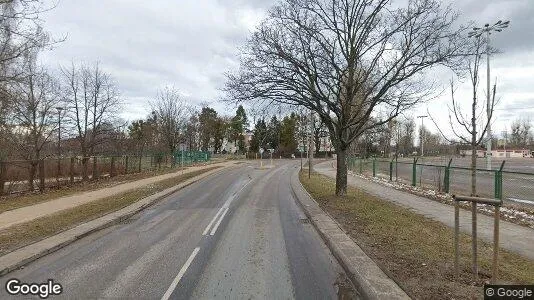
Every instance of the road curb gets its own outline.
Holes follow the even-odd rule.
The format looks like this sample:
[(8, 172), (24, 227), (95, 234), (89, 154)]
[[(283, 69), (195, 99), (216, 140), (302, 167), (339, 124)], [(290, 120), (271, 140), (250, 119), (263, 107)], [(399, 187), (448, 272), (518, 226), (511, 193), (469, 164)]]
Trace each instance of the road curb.
[(13, 251), (0, 257), (0, 276), (3, 276), (17, 269), (48, 254), (56, 251), (76, 241), (93, 233), (119, 223), (127, 219), (166, 197), (206, 177), (219, 172), (234, 165), (233, 164), (205, 172), (189, 179), (179, 184), (152, 195), (144, 198), (126, 207), (114, 212), (112, 212), (101, 217), (79, 225), (55, 235)]
[(357, 290), (364, 299), (411, 299), (390, 277), (389, 278), (371, 258), (366, 255), (363, 251), (342, 229), (338, 223), (320, 208), (318, 204), (304, 188), (300, 182), (297, 169), (292, 175), (290, 184), (295, 197), (298, 201), (304, 212), (310, 221), (345, 271)]

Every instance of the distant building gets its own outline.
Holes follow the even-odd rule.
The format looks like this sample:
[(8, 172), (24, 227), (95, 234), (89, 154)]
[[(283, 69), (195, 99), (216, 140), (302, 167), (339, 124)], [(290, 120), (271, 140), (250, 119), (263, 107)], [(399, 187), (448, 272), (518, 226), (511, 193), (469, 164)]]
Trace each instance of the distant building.
[[(532, 151), (531, 151), (527, 149), (499, 149), (497, 150), (492, 150), (492, 157), (499, 158), (513, 158), (532, 157)], [(479, 150), (476, 150), (477, 157), (485, 157), (486, 155), (486, 150), (482, 149), (477, 149)], [(460, 150), (460, 155), (465, 156), (471, 156), (472, 151), (470, 150)]]

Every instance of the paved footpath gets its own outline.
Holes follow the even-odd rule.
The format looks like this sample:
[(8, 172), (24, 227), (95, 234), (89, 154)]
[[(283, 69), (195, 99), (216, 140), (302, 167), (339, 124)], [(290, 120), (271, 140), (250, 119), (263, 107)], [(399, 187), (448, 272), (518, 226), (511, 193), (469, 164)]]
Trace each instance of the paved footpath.
[(236, 162), (225, 162), (221, 163), (210, 164), (203, 166), (197, 166), (189, 167), (184, 170), (147, 178), (93, 191), (81, 193), (63, 197), (53, 200), (0, 213), (0, 230), (10, 227), (14, 225), (23, 223), (64, 210), (68, 209), (94, 201), (144, 187), (157, 182), (189, 173), (215, 166), (229, 166)]
[[(349, 175), (348, 178), (348, 184), (380, 198), (389, 201), (407, 208), (416, 213), (421, 214), (429, 218), (440, 222), (450, 227), (454, 228), (454, 210), (453, 206), (441, 203), (406, 192), (387, 187), (358, 177)], [(501, 220), (500, 225), (500, 246), (505, 249), (515, 252), (530, 259), (534, 259), (534, 229)], [(479, 213), (477, 218), (479, 238), (489, 242), (493, 242), (493, 217), (485, 215)], [(471, 212), (462, 208), (460, 211), (460, 231), (471, 234)], [(318, 164), (314, 167), (316, 172), (335, 179), (336, 171), (332, 166), (332, 161), (322, 163)]]

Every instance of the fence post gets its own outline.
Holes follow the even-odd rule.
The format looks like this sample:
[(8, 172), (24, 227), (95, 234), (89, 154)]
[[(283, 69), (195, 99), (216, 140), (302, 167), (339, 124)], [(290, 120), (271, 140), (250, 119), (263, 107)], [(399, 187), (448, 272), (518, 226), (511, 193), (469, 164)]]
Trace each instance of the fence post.
[(415, 158), (414, 159), (412, 169), (412, 186), (416, 187), (416, 166), (418, 165), (416, 165), (418, 158), (413, 157)]
[(43, 193), (45, 188), (45, 176), (44, 172), (45, 168), (44, 163), (44, 159), (40, 159), (42, 160), (39, 160), (39, 178), (40, 182), (39, 189), (40, 187), (40, 192)]
[(112, 177), (116, 176), (115, 161), (115, 156), (112, 156), (111, 159), (110, 173), (110, 177)]
[(448, 164), (446, 168), (445, 166), (444, 183), (444, 189), (445, 193), (449, 193), (450, 191), (450, 166), (452, 162), (452, 158), (451, 157)]
[(142, 169), (142, 155), (139, 156), (138, 168), (138, 172), (141, 173)]
[(4, 193), (4, 187), (7, 175), (7, 163), (3, 161), (0, 160), (0, 195), (3, 195)]
[(125, 169), (124, 174), (128, 174), (128, 168), (129, 160), (129, 156), (126, 156), (125, 159)]
[(360, 176), (363, 172), (363, 159), (361, 158), (359, 158), (359, 170)]
[(393, 161), (394, 160), (390, 161), (389, 166), (389, 180), (392, 181), (393, 169)]
[(69, 167), (70, 183), (73, 184), (74, 182), (74, 170), (75, 158), (73, 157), (71, 157), (70, 162), (70, 169)]
[(373, 161), (373, 177), (376, 177), (376, 158), (374, 158)]
[(495, 174), (494, 179), (495, 177), (494, 186), (494, 197), (497, 199), (501, 199), (502, 201), (503, 194), (502, 187), (502, 183), (503, 179), (502, 176), (502, 172), (505, 162), (506, 161), (503, 161), (500, 166), (499, 170), (495, 171)]
[(98, 161), (96, 156), (93, 156), (93, 167), (92, 174), (93, 172), (92, 179), (94, 180), (98, 180), (99, 178), (98, 165)]

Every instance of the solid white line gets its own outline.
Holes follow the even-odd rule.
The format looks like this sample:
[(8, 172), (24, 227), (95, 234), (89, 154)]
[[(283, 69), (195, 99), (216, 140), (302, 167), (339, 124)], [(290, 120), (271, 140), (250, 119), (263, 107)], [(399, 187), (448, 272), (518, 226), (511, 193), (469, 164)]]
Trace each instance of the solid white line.
[(180, 270), (178, 274), (169, 287), (166, 292), (161, 299), (164, 300), (168, 300), (172, 293), (183, 276), (194, 259), (198, 253), (200, 249), (198, 246), (197, 248), (195, 248), (190, 256)]
[(215, 227), (211, 231), (210, 235), (214, 235), (216, 231), (228, 209), (235, 195), (237, 195), (242, 192), (242, 190), (252, 181), (249, 181), (238, 191), (229, 197), (222, 206), (214, 217), (207, 226), (203, 232), (202, 235), (207, 235), (210, 229), (219, 216), (224, 209), (225, 211), (223, 215), (219, 220)]
[(215, 226), (213, 228), (210, 233), (211, 236), (213, 236), (221, 223), (229, 209), (230, 208), (226, 207), (223, 214), (222, 215), (219, 219)]
[(223, 211), (224, 207), (221, 207), (217, 213), (211, 221), (207, 226), (202, 234), (203, 235), (207, 235), (209, 231), (209, 230), (218, 217), (221, 213)]

